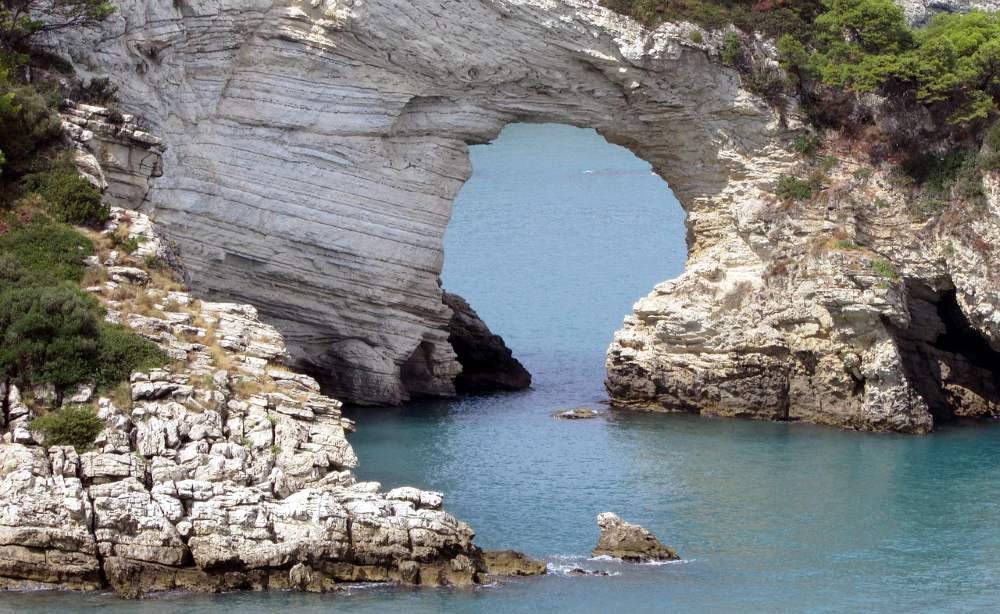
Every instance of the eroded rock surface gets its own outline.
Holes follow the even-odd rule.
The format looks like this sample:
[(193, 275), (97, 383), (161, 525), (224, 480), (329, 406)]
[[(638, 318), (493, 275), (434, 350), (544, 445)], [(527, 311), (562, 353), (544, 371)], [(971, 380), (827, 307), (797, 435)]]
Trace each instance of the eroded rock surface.
[(630, 562), (637, 562), (675, 560), (680, 558), (675, 550), (662, 544), (655, 536), (643, 527), (626, 522), (613, 513), (606, 512), (598, 515), (597, 522), (601, 532), (597, 546), (592, 552), (592, 556), (608, 556)]
[(547, 569), (545, 563), (530, 559), (522, 553), (512, 550), (504, 550), (500, 551), (487, 551), (483, 552), (485, 567), (490, 575), (503, 577), (544, 575)]
[(264, 589), (334, 590), (342, 582), (385, 581), (435, 586), (474, 584), (486, 570), (471, 528), (442, 509), (442, 494), (409, 487), (383, 492), (378, 483), (357, 481), (350, 471), (358, 461), (345, 435), (354, 425), (341, 415), (341, 403), (320, 393), (316, 380), (287, 369), (284, 341), (276, 329), (260, 322), (253, 306), (203, 302), (178, 289), (167, 274), (156, 268), (118, 279), (113, 270), (122, 267), (142, 268), (148, 256), (167, 261), (169, 248), (155, 232), (147, 216), (115, 208), (107, 233), (125, 225), (141, 245), (136, 254), (106, 253), (91, 262), (92, 292), (107, 306), (107, 320), (124, 324), (161, 346), (175, 362), (168, 368), (136, 373), (113, 394), (96, 399), (97, 416), (105, 424), (92, 449), (81, 454), (70, 447), (43, 447), (44, 435), (31, 430), (31, 419), (55, 399), (39, 389), (29, 401), (15, 385), (3, 390), (6, 412), (0, 445), (0, 588), (100, 588), (108, 584), (123, 596), (136, 597), (152, 591)]
[[(607, 387), (615, 403), (636, 408), (779, 420), (806, 420), (848, 428), (925, 433), (948, 414), (994, 415), (995, 398), (980, 377), (983, 362), (956, 347), (915, 362), (908, 357), (911, 325), (922, 309), (907, 290), (919, 285), (941, 300), (951, 295), (970, 331), (995, 351), (1000, 349), (1000, 286), (994, 278), (1000, 199), (997, 176), (986, 179), (987, 206), (932, 219), (913, 209), (913, 191), (895, 183), (889, 168), (873, 168), (849, 144), (833, 140), (821, 154), (838, 158), (823, 178), (824, 192), (807, 202), (783, 202), (773, 194), (779, 177), (812, 173), (790, 144), (801, 123), (794, 105), (774, 109), (745, 88), (741, 76), (716, 59), (725, 32), (667, 23), (651, 31), (588, 0), (375, 0), (368, 2), (240, 0), (192, 0), (179, 4), (141, 0), (125, 4), (101, 30), (54, 39), (53, 48), (71, 58), (83, 73), (112, 78), (127, 110), (146, 118), (163, 141), (162, 176), (151, 179), (144, 201), (181, 252), (196, 287), (215, 296), (253, 304), (284, 333), (292, 355), (340, 397), (365, 403), (396, 403), (420, 395), (451, 395), (462, 370), (448, 337), (454, 311), (441, 300), (442, 239), (455, 195), (471, 172), (466, 145), (490, 141), (511, 121), (563, 122), (592, 128), (639, 155), (667, 180), (687, 212), (689, 256), (685, 271), (638, 302), (609, 349)], [(914, 22), (929, 10), (962, 10), (969, 2), (904, 2)], [(861, 102), (876, 124), (901, 121), (891, 113), (892, 101)], [(134, 165), (123, 164), (122, 176), (135, 178)]]

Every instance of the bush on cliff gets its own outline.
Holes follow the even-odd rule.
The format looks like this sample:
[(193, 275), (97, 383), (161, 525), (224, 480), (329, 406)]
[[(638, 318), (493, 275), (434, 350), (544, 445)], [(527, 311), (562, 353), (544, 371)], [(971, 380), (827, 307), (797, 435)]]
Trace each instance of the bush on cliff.
[(96, 299), (81, 290), (78, 285), (85, 271), (84, 258), (94, 253), (93, 242), (70, 227), (40, 215), (24, 223), (13, 223), (5, 234), (0, 235), (0, 381), (11, 380), (27, 384), (50, 383), (60, 389), (83, 382), (92, 382), (107, 388), (128, 378), (132, 371), (162, 366), (169, 360), (156, 345), (124, 328), (102, 323), (102, 310)]
[(53, 286), (32, 286), (9, 289), (0, 294), (0, 378), (23, 384), (52, 384), (58, 389), (89, 380), (100, 352), (99, 340), (101, 331), (97, 300), (68, 284)]
[(31, 429), (40, 432), (44, 435), (46, 446), (60, 446), (67, 445), (72, 446), (79, 452), (84, 452), (92, 446), (97, 436), (103, 428), (103, 424), (90, 408), (82, 407), (67, 407), (39, 417), (31, 422)]
[(60, 221), (75, 225), (100, 226), (110, 218), (110, 207), (102, 201), (101, 192), (82, 176), (70, 164), (61, 164), (51, 170), (30, 175), (24, 179), (25, 190), (39, 194), (44, 198), (52, 215)]
[[(104, 19), (116, 10), (113, 4), (104, 0), (1, 0), (0, 5), (0, 44), (6, 52), (21, 48), (28, 44), (31, 38), (41, 33), (55, 31), (92, 24)], [(45, 8), (45, 21), (36, 19)]]
[(109, 388), (122, 381), (127, 381), (133, 371), (144, 371), (164, 366), (169, 360), (165, 353), (156, 345), (125, 327), (117, 325), (104, 324), (101, 329), (100, 348), (92, 380), (100, 386)]
[(60, 121), (53, 109), (53, 102), (28, 85), (18, 85), (11, 82), (6, 71), (0, 69), (0, 123), (0, 151), (4, 155), (3, 172), (3, 179), (8, 182), (17, 178), (26, 173), (43, 169), (47, 162), (41, 155), (44, 151), (57, 143), (60, 136)]
[(0, 254), (7, 263), (8, 275), (13, 275), (13, 266), (19, 269), (18, 277), (22, 284), (39, 285), (49, 285), (64, 281), (80, 282), (85, 269), (84, 259), (94, 254), (94, 245), (89, 239), (70, 227), (57, 223), (41, 215), (25, 223), (16, 223), (4, 234), (0, 234)]

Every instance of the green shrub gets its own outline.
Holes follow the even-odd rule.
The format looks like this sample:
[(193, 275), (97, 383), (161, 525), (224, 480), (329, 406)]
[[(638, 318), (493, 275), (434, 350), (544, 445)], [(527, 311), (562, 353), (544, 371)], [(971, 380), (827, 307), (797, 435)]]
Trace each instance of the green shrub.
[(783, 175), (778, 180), (775, 189), (775, 194), (783, 200), (806, 200), (812, 197), (821, 187), (815, 178), (802, 179), (792, 176)]
[(874, 273), (879, 276), (888, 279), (894, 279), (898, 278), (898, 273), (893, 263), (885, 259), (877, 259), (872, 262), (871, 266)]
[(79, 452), (84, 452), (93, 446), (95, 438), (103, 429), (103, 423), (90, 408), (80, 407), (66, 407), (35, 419), (30, 425), (32, 429), (44, 434), (46, 446), (60, 446), (67, 445), (72, 446)]
[(124, 238), (117, 234), (112, 234), (111, 236), (112, 244), (115, 248), (127, 254), (131, 254), (137, 251), (142, 241), (140, 241), (140, 237), (124, 237)]
[(53, 216), (60, 221), (71, 224), (94, 226), (99, 226), (110, 218), (110, 207), (102, 201), (101, 192), (69, 165), (52, 170), (27, 176), (24, 183), (27, 190), (38, 193), (45, 199)]
[(772, 2), (764, 3), (757, 0), (603, 0), (602, 4), (615, 11), (629, 15), (641, 22), (651, 26), (667, 21), (677, 22), (687, 21), (709, 28), (718, 29), (731, 24), (748, 33), (759, 32), (775, 36), (785, 33), (804, 35), (821, 5), (821, 0), (797, 0), (793, 2)]
[(100, 353), (99, 337), (101, 332), (98, 302), (70, 284), (65, 283), (55, 286), (32, 286), (11, 288), (0, 294), (0, 379), (7, 379), (26, 384), (51, 383), (58, 389), (89, 380)]
[(104, 324), (101, 329), (99, 354), (92, 380), (100, 386), (109, 387), (128, 379), (133, 371), (144, 371), (164, 366), (170, 360), (158, 346), (124, 327), (116, 325)]
[(25, 173), (39, 170), (41, 162), (40, 154), (58, 141), (61, 136), (60, 121), (49, 102), (42, 94), (27, 86), (11, 86), (2, 75), (0, 85), (6, 85), (7, 104), (0, 105), (0, 149), (5, 157), (3, 176), (15, 178)]
[(0, 287), (6, 288), (18, 284), (27, 277), (25, 270), (15, 258), (8, 254), (0, 252)]
[(8, 262), (8, 270), (13, 272), (15, 265), (19, 271), (18, 277), (22, 283), (39, 284), (50, 284), (62, 281), (80, 282), (85, 269), (84, 259), (94, 254), (94, 244), (79, 232), (67, 226), (39, 217), (27, 223), (14, 225), (6, 234), (0, 235), (0, 252)]
[(693, 43), (697, 44), (701, 44), (703, 41), (703, 36), (701, 32), (697, 30), (691, 32), (690, 39)]
[(810, 158), (816, 155), (822, 143), (821, 138), (814, 134), (800, 134), (794, 139), (792, 147), (796, 152), (805, 157)]
[(834, 247), (839, 250), (852, 251), (862, 249), (854, 241), (847, 239), (840, 239), (835, 242)]
[(722, 62), (728, 66), (736, 66), (741, 62), (743, 55), (743, 45), (741, 37), (733, 32), (729, 32), (724, 37), (719, 51)]

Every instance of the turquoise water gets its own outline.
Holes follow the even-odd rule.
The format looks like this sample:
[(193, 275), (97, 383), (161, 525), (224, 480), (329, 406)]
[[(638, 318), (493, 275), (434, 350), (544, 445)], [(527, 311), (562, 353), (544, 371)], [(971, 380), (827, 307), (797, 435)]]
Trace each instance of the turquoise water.
[[(554, 574), (475, 590), (439, 591), (373, 587), (356, 589), (345, 595), (251, 594), (161, 597), (133, 605), (99, 595), (0, 595), (0, 610), (23, 612), (164, 612), (261, 614), (267, 612), (846, 612), (993, 612), (1000, 609), (1000, 425), (944, 429), (929, 437), (859, 434), (800, 424), (777, 424), (610, 412), (597, 420), (563, 421), (549, 417), (555, 409), (585, 405), (604, 410), (603, 357), (612, 332), (636, 299), (681, 270), (685, 253), (683, 212), (648, 166), (591, 132), (567, 127), (514, 125), (493, 146), (473, 148), (475, 175), (462, 192), (447, 239), (446, 287), (464, 295), (536, 376), (532, 391), (412, 405), (402, 409), (354, 411), (360, 431), (351, 438), (361, 459), (360, 477), (392, 486), (408, 483), (445, 492), (448, 510), (473, 524), (483, 547), (514, 547), (549, 561)], [(612, 510), (653, 530), (685, 558), (677, 564), (632, 566), (586, 559), (597, 538), (596, 513)], [(609, 577), (565, 576), (570, 567), (608, 570)]]

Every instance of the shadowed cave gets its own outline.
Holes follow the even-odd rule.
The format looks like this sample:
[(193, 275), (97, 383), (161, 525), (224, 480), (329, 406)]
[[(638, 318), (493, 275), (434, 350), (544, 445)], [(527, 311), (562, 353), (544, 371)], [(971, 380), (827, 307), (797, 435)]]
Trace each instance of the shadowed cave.
[(909, 279), (906, 284), (907, 300), (911, 317), (911, 324), (906, 330), (894, 329), (903, 359), (905, 374), (928, 405), (936, 423), (945, 423), (968, 418), (988, 418), (997, 416), (996, 400), (1000, 391), (1000, 355), (983, 335), (972, 327), (958, 304), (956, 292), (952, 287), (936, 290), (919, 281)]

